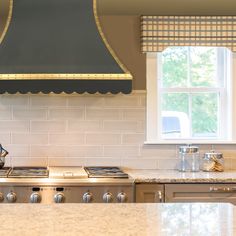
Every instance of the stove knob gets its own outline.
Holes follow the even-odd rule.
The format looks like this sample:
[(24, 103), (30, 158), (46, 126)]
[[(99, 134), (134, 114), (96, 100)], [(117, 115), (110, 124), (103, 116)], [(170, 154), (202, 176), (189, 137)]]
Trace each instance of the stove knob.
[(112, 194), (109, 192), (108, 192), (104, 194), (103, 197), (103, 201), (106, 203), (111, 203), (113, 200)]
[(9, 194), (8, 192), (6, 199), (7, 197), (7, 201), (10, 203), (12, 203), (16, 202), (17, 198), (16, 194), (14, 192), (10, 192)]
[(127, 200), (127, 195), (123, 192), (122, 192), (117, 195), (117, 199), (119, 203), (125, 203)]
[(92, 202), (93, 198), (92, 194), (90, 192), (86, 192), (83, 196), (83, 200), (85, 203), (89, 203)]
[(54, 197), (54, 198), (55, 203), (64, 203), (65, 201), (65, 197), (63, 193), (57, 193)]
[(38, 193), (32, 193), (30, 197), (30, 202), (33, 203), (40, 203), (41, 201), (41, 195)]
[(3, 202), (4, 201), (4, 197), (3, 193), (0, 192), (0, 202)]

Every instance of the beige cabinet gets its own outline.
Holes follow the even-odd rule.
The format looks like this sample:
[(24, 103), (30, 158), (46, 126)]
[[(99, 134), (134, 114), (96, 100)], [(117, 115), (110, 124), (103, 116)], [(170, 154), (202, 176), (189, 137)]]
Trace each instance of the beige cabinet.
[(136, 184), (136, 202), (139, 203), (149, 203), (164, 202), (164, 185), (160, 184)]
[(166, 184), (165, 187), (165, 202), (228, 202), (232, 203), (236, 205), (236, 184)]

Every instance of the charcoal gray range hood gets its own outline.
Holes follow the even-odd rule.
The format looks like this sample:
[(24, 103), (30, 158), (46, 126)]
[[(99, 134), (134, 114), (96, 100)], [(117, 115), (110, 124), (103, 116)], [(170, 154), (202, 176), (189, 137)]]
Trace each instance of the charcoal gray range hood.
[(45, 93), (59, 93), (63, 92), (68, 93), (82, 93), (86, 92), (91, 93), (105, 93), (110, 92), (114, 94), (121, 92), (124, 93), (130, 93), (132, 89), (132, 77), (130, 73), (116, 56), (106, 39), (102, 31), (97, 14), (97, 5), (96, 0), (0, 0), (0, 93), (36, 93), (40, 92)]

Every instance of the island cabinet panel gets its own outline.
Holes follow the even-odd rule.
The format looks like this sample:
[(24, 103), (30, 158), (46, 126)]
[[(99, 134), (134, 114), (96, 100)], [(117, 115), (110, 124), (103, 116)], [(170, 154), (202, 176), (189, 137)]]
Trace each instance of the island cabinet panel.
[(236, 184), (166, 184), (165, 187), (165, 202), (225, 202), (232, 203), (236, 206)]
[(136, 202), (139, 203), (153, 203), (164, 202), (164, 185), (160, 184), (136, 184)]

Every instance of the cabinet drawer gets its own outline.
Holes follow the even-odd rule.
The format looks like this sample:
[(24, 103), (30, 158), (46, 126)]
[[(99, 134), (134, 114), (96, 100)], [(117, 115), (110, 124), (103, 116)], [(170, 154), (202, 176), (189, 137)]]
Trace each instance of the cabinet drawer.
[(236, 204), (236, 184), (166, 184), (165, 187), (165, 201), (168, 202), (230, 202), (234, 204)]
[(136, 184), (136, 202), (142, 203), (143, 202), (147, 203), (164, 202), (164, 185), (158, 184)]

